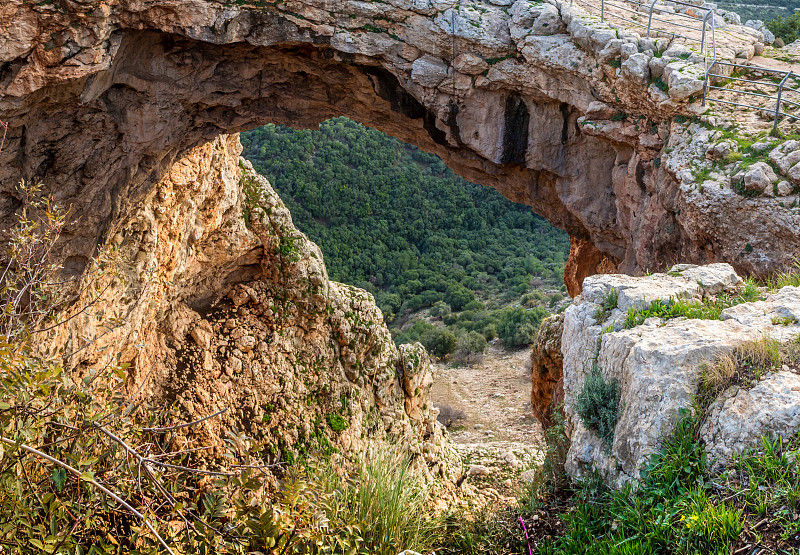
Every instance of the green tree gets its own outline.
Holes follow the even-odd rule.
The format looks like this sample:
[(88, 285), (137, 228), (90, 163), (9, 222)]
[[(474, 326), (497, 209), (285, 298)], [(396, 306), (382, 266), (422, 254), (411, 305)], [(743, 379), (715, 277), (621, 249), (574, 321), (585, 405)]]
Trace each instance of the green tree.
[(531, 344), (540, 325), (542, 320), (549, 315), (548, 311), (544, 308), (538, 307), (527, 309), (520, 307), (509, 308), (504, 310), (500, 318), (497, 328), (498, 335), (508, 346), (515, 347)]

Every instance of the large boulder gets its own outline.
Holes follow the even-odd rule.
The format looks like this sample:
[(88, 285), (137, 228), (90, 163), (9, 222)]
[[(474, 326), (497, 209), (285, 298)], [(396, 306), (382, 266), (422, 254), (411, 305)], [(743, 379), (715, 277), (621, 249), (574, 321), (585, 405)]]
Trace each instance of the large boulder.
[[(638, 277), (615, 275), (597, 275), (585, 279), (583, 292), (565, 312), (562, 342), (565, 409), (571, 440), (566, 466), (568, 473), (575, 478), (589, 476), (595, 471), (616, 487), (639, 479), (640, 472), (663, 438), (671, 432), (685, 409), (691, 411), (705, 365), (721, 354), (731, 351), (747, 340), (766, 336), (785, 341), (800, 334), (800, 288), (788, 287), (767, 295), (766, 300), (741, 304), (724, 310), (718, 320), (648, 318), (640, 325), (627, 329), (624, 324), (628, 311), (646, 309), (653, 301), (675, 299), (698, 302), (740, 286), (740, 279), (726, 263), (700, 267), (687, 265), (674, 266), (669, 273)], [(710, 453), (721, 460), (759, 443), (762, 436), (790, 435), (796, 430), (800, 404), (800, 389), (797, 375), (784, 372), (770, 377), (749, 391), (742, 389), (725, 391), (721, 398), (711, 403), (701, 435)], [(607, 382), (617, 381), (620, 393), (619, 406), (612, 442), (606, 442), (585, 425), (579, 413), (577, 400), (591, 372), (599, 372)]]

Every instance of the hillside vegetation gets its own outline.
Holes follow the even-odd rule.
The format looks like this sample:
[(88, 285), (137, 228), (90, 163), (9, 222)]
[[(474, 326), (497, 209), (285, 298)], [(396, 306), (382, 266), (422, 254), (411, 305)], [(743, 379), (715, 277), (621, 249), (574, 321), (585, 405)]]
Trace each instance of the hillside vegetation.
[(743, 23), (749, 20), (761, 20), (766, 22), (779, 16), (785, 17), (791, 16), (796, 9), (800, 9), (800, 3), (796, 0), (737, 0), (735, 1), (724, 1), (717, 4), (720, 9), (734, 11), (740, 15)]
[[(499, 335), (510, 345), (526, 344), (548, 311), (543, 307), (556, 304), (563, 299), (562, 270), (569, 252), (569, 237), (536, 215), (528, 207), (511, 203), (495, 190), (469, 182), (453, 174), (438, 157), (342, 117), (322, 123), (319, 130), (294, 130), (273, 124), (242, 134), (243, 155), (271, 182), (291, 211), (296, 225), (321, 247), (331, 278), (372, 292), (399, 342), (421, 340), (439, 356), (452, 353), (458, 340), (479, 346)], [(422, 320), (410, 321), (409, 315), (429, 307), (438, 325)], [(547, 295), (535, 289), (549, 290)]]

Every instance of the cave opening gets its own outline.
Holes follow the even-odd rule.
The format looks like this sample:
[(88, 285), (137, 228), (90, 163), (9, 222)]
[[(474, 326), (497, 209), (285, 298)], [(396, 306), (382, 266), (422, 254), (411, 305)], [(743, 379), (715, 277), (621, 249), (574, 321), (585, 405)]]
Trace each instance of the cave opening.
[[(291, 212), (294, 225), (320, 247), (330, 278), (372, 293), (397, 344), (421, 342), (433, 357), (438, 377), (434, 382), (432, 400), (441, 410), (441, 422), (452, 429), (495, 434), (505, 440), (522, 441), (520, 430), (532, 434), (537, 425), (527, 405), (530, 385), (529, 348), (543, 319), (566, 308), (570, 301), (562, 276), (570, 250), (569, 236), (532, 212), (529, 206), (513, 203), (493, 189), (472, 183), (454, 174), (437, 155), (340, 116), (321, 123), (318, 130), (298, 129), (271, 124), (240, 134), (244, 156), (262, 176), (266, 177)], [(464, 401), (463, 389), (469, 383), (470, 390), (484, 384), (491, 401), (475, 412)], [(519, 104), (511, 104), (511, 111), (520, 114)], [(512, 420), (528, 418), (521, 424)]]

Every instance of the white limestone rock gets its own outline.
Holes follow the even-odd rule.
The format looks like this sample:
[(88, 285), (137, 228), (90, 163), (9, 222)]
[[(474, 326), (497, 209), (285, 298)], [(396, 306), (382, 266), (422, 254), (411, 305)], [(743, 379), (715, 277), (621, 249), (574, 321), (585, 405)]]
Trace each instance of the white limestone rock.
[(700, 431), (700, 436), (706, 445), (709, 458), (716, 467), (731, 462), (733, 457), (758, 446), (758, 439), (763, 436), (770, 440), (774, 440), (779, 436), (787, 438), (795, 434), (800, 427), (800, 374), (786, 370), (766, 376), (751, 389), (732, 387), (709, 408), (709, 414)]
[(748, 28), (754, 29), (762, 33), (763, 39), (764, 44), (771, 44), (774, 42), (775, 38), (774, 34), (768, 29), (763, 21), (759, 20), (749, 20), (743, 25)]
[(642, 84), (646, 84), (650, 77), (650, 70), (648, 65), (650, 57), (643, 53), (636, 53), (627, 58), (622, 64), (621, 68), (623, 74)]
[(422, 86), (432, 88), (437, 86), (448, 76), (448, 65), (442, 60), (427, 54), (413, 62), (411, 77), (413, 81)]
[(669, 95), (672, 100), (684, 100), (703, 91), (704, 85), (704, 72), (702, 67), (696, 64), (683, 61), (672, 61), (667, 64), (664, 69), (664, 76), (669, 89)]
[(476, 75), (480, 74), (489, 68), (488, 63), (482, 58), (472, 53), (467, 52), (460, 54), (454, 59), (454, 66), (458, 72), (470, 75)]
[(560, 15), (557, 8), (550, 4), (543, 4), (541, 12), (534, 22), (531, 28), (531, 32), (535, 35), (540, 36), (547, 36), (564, 33), (566, 31), (566, 27), (561, 19)]
[[(781, 325), (777, 320), (800, 322), (800, 288), (786, 287), (767, 296), (766, 300), (738, 305), (722, 311), (721, 320), (690, 320), (683, 318), (664, 321), (654, 317), (631, 329), (615, 328), (629, 308), (640, 308), (660, 295), (663, 301), (675, 296), (701, 298), (741, 284), (741, 280), (727, 263), (706, 266), (675, 265), (668, 274), (655, 274), (640, 278), (616, 275), (596, 275), (585, 279), (583, 292), (565, 312), (562, 342), (565, 413), (572, 432), (566, 467), (571, 476), (581, 478), (597, 470), (607, 481), (617, 486), (639, 479), (641, 470), (686, 409), (690, 409), (704, 368), (716, 355), (733, 349), (744, 341), (766, 336), (785, 342), (800, 334), (800, 324)], [(731, 391), (713, 405), (703, 433), (709, 452), (721, 458), (758, 444), (762, 435), (789, 434), (797, 428), (800, 417), (800, 377), (776, 374), (758, 384), (749, 392)], [(576, 412), (575, 401), (587, 376), (595, 366), (608, 379), (618, 379), (621, 389), (621, 407), (612, 444), (608, 446), (584, 426)], [(600, 304), (612, 288), (619, 292), (618, 307), (604, 322), (598, 322)], [(772, 421), (768, 417), (773, 409), (776, 413)]]
[(769, 189), (771, 193), (772, 185), (778, 181), (778, 179), (770, 165), (763, 162), (757, 162), (752, 165), (744, 175), (744, 185), (746, 190), (754, 192), (764, 192)]

